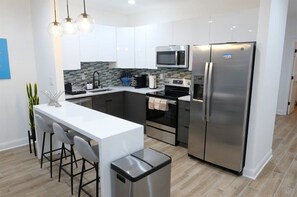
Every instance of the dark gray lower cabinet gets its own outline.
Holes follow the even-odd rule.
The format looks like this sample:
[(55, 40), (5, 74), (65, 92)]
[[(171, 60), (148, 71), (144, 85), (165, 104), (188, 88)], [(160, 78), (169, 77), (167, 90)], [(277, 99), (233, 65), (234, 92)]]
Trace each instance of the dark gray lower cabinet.
[(125, 92), (124, 107), (124, 115), (125, 119), (139, 124), (145, 125), (146, 123), (146, 95), (142, 94), (127, 92)]
[(117, 117), (124, 118), (124, 94), (123, 92), (119, 92), (117, 93), (113, 93), (98, 95), (93, 97), (93, 109), (98, 111), (106, 113)]
[(177, 139), (178, 145), (184, 146), (187, 147), (188, 143), (188, 133), (190, 118), (190, 102), (184, 101), (178, 101), (179, 106), (178, 109), (178, 122)]

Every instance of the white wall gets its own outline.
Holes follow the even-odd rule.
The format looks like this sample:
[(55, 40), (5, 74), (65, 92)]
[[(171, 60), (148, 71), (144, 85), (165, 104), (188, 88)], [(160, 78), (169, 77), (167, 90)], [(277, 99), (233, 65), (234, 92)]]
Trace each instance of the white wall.
[[(31, 0), (32, 28), (33, 28), (34, 42), (35, 56), (37, 75), (39, 90), (51, 90), (49, 91), (57, 90), (57, 72), (55, 64), (53, 39), (48, 32), (48, 26), (52, 19), (51, 8), (52, 8), (51, 3), (52, 1)], [(40, 103), (45, 103), (48, 101), (44, 94), (40, 93)]]
[(26, 143), (27, 143), (27, 130), (29, 129), (28, 110), (28, 100), (27, 98), (25, 84), (29, 82), (36, 82), (36, 73), (34, 57), (33, 41), (31, 24), (30, 5), (30, 0), (1, 0), (0, 13), (0, 38), (7, 38), (11, 75), (11, 79), (7, 80), (0, 80), (0, 89), (1, 93), (0, 100), (0, 150), (2, 150), (20, 145)]
[(294, 55), (294, 51), (295, 47), (294, 44), (297, 40), (297, 24), (296, 20), (297, 16), (295, 15), (289, 15), (286, 27), (285, 47), (284, 47), (282, 64), (281, 77), (279, 89), (277, 108), (277, 113), (281, 115), (283, 115), (287, 114), (287, 110), (288, 104), (289, 99), (291, 78), (293, 67)]
[(246, 165), (243, 172), (245, 176), (255, 179), (262, 169), (272, 156), (272, 145), (276, 110), (277, 104), (278, 88), (279, 84), (282, 59), (282, 53), (284, 45), (286, 21), (287, 17), (288, 0), (261, 0), (260, 7), (258, 28), (257, 41), (257, 47), (253, 86), (250, 117), (249, 130), (247, 145)]

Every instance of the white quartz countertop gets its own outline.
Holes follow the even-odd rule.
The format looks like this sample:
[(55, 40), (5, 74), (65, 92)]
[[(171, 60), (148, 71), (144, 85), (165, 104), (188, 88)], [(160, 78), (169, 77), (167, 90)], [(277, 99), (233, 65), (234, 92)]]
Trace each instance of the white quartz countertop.
[(56, 107), (45, 104), (34, 106), (35, 111), (43, 114), (56, 121), (61, 123), (67, 127), (72, 128), (77, 131), (95, 140), (100, 140), (106, 138), (135, 129), (139, 128), (144, 126), (122, 119), (100, 112), (78, 105), (72, 103), (67, 101), (63, 101), (59, 103), (63, 106), (59, 107)]
[(190, 95), (186, 95), (188, 96), (179, 97), (178, 100), (185, 101), (191, 102), (190, 101)]
[(118, 92), (122, 92), (124, 91), (136, 93), (143, 94), (154, 92), (162, 90), (163, 89), (158, 89), (140, 88), (136, 88), (128, 86), (112, 86), (114, 87), (101, 88), (104, 89), (111, 89), (110, 91), (96, 92), (93, 93), (93, 92), (88, 91), (84, 94), (73, 95), (65, 94), (65, 98), (66, 100), (71, 99), (79, 98), (88, 97), (105, 94), (113, 93)]

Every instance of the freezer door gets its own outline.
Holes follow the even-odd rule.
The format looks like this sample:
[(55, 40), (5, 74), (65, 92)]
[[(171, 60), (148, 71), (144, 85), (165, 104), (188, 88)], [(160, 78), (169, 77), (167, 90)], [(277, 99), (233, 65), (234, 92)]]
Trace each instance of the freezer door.
[(193, 46), (193, 54), (192, 77), (191, 93), (190, 116), (190, 120), (188, 140), (188, 154), (192, 156), (196, 157), (200, 159), (204, 159), (205, 135), (205, 130), (206, 124), (205, 117), (206, 111), (205, 113), (206, 107), (206, 85), (209, 61), (210, 59), (210, 46), (209, 45), (205, 46)]
[(240, 43), (236, 44), (212, 45), (211, 61), (214, 65), (210, 68), (209, 77), (210, 81), (209, 114), (207, 125), (205, 155), (205, 160), (215, 164), (238, 172), (242, 172), (244, 154), (248, 115), (252, 71), (254, 55), (254, 43)]

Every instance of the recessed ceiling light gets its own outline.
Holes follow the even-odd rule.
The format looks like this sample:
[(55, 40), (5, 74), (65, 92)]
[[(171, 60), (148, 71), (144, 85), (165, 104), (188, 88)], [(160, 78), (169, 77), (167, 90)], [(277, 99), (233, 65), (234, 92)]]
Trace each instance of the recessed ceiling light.
[(128, 3), (131, 5), (133, 5), (137, 2), (134, 0), (128, 0)]
[(254, 31), (250, 29), (247, 31), (250, 32), (250, 33)]
[(209, 20), (208, 23), (213, 23), (213, 21), (211, 20)]

